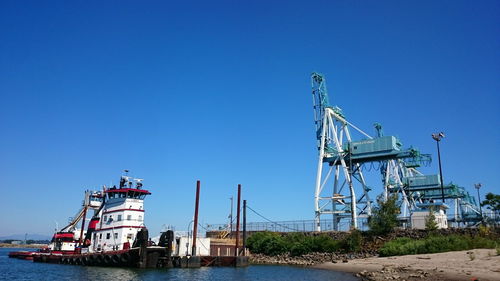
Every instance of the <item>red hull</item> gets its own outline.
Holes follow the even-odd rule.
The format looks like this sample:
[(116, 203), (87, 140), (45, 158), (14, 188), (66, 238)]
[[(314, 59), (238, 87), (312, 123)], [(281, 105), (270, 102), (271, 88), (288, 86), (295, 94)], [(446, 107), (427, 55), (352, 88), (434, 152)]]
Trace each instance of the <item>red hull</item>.
[(11, 258), (15, 258), (29, 260), (33, 260), (33, 255), (38, 252), (31, 251), (17, 251), (13, 252), (9, 252), (8, 256)]

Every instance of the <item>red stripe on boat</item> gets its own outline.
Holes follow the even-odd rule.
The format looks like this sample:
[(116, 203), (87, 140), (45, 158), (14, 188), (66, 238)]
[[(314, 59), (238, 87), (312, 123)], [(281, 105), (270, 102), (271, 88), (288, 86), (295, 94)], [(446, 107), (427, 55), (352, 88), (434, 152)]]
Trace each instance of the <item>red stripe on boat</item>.
[(133, 211), (144, 212), (144, 210), (142, 209), (117, 209), (115, 210), (107, 211), (102, 214), (107, 214), (120, 211)]

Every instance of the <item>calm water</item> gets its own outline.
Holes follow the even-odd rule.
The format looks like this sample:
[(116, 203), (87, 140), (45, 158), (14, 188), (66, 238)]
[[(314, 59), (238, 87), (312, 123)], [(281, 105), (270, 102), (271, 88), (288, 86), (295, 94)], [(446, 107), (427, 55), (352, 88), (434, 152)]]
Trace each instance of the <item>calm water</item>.
[(359, 280), (349, 274), (317, 269), (309, 269), (287, 266), (271, 266), (261, 265), (244, 268), (218, 267), (207, 267), (196, 269), (149, 269), (145, 270), (101, 267), (93, 267), (37, 263), (29, 261), (8, 258), (8, 252), (22, 249), (14, 249), (0, 248), (0, 280), (115, 280), (268, 280), (272, 281), (291, 280), (338, 280), (340, 281)]

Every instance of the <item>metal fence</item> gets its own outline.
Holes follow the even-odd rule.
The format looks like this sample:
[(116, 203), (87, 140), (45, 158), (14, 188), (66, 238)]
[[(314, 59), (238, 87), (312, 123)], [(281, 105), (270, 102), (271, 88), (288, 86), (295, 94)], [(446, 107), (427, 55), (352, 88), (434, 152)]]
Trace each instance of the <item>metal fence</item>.
[[(293, 221), (262, 222), (249, 222), (246, 227), (247, 231), (261, 231), (284, 232), (309, 232), (316, 231), (316, 225), (314, 220), (295, 220)], [(236, 231), (236, 226), (234, 223), (231, 228), (228, 224), (210, 224), (205, 226), (207, 231), (231, 231)], [(321, 231), (333, 231), (334, 227), (333, 220), (321, 220), (320, 223)], [(338, 225), (339, 231), (345, 231), (349, 230), (351, 226), (351, 221), (343, 220)], [(358, 218), (358, 229), (364, 230), (368, 230), (367, 219), (365, 218)], [(242, 226), (240, 226), (240, 231), (242, 230)]]
[[(294, 220), (290, 221), (248, 222), (246, 227), (247, 231), (261, 231), (284, 232), (309, 232), (316, 231), (315, 222), (314, 220)], [(228, 224), (209, 224), (202, 226), (205, 231), (225, 231), (232, 232), (236, 231), (236, 225), (234, 222), (231, 226)], [(419, 225), (420, 227), (425, 226), (425, 218), (413, 218), (413, 220), (408, 217), (399, 217), (399, 227), (404, 228), (412, 228), (412, 222)], [(452, 217), (448, 217), (448, 227), (475, 227), (481, 223), (481, 219), (473, 221), (455, 221)], [(499, 225), (500, 217), (498, 212), (486, 211), (483, 214), (483, 221), (490, 225)], [(321, 231), (334, 231), (333, 219), (325, 219), (320, 221)], [(338, 231), (348, 231), (351, 227), (351, 221), (347, 219), (342, 219), (338, 225)], [(358, 218), (357, 225), (359, 230), (368, 230), (368, 218)], [(240, 231), (242, 231), (243, 226), (240, 226)]]

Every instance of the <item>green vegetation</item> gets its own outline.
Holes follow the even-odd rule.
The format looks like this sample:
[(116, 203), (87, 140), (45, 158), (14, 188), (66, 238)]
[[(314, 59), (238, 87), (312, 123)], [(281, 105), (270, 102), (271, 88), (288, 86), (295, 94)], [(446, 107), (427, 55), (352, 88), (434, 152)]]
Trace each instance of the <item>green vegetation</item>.
[(479, 231), (479, 235), (482, 237), (490, 238), (493, 237), (493, 233), (491, 228), (485, 225), (481, 225), (478, 227)]
[(483, 206), (487, 207), (487, 209), (497, 212), (498, 211), (500, 211), (500, 195), (495, 194), (491, 193), (487, 193), (485, 198), (486, 198), (481, 204), (481, 206)]
[(488, 238), (477, 236), (473, 237), (466, 235), (449, 235), (447, 236), (433, 235), (422, 239), (416, 240), (408, 238), (399, 238), (385, 243), (379, 251), (380, 256), (410, 255), (415, 254), (420, 254), (435, 253), (451, 251), (468, 250), (476, 248), (495, 248), (497, 243), (496, 241)]
[(342, 241), (342, 247), (345, 251), (350, 252), (357, 252), (361, 250), (363, 241), (362, 233), (358, 230), (352, 230), (349, 236), (347, 236), (345, 240)]
[(256, 233), (249, 237), (247, 241), (248, 247), (252, 253), (259, 253), (271, 256), (287, 253), (289, 253), (293, 256), (298, 256), (313, 252), (324, 252), (328, 253), (339, 252), (347, 252), (360, 251), (363, 239), (360, 231), (354, 230), (343, 240), (335, 240), (327, 235), (307, 236), (302, 233), (292, 233), (284, 235), (271, 232), (262, 232)]
[(438, 225), (436, 221), (436, 218), (434, 214), (434, 209), (431, 205), (431, 207), (429, 210), (429, 214), (426, 219), (425, 224), (426, 229), (432, 231), (438, 229)]
[(378, 207), (374, 208), (373, 212), (368, 221), (370, 229), (370, 232), (376, 235), (383, 235), (392, 232), (394, 228), (398, 225), (397, 217), (399, 212), (399, 208), (397, 205), (397, 196), (390, 196), (386, 202), (384, 202), (381, 197), (377, 199)]

